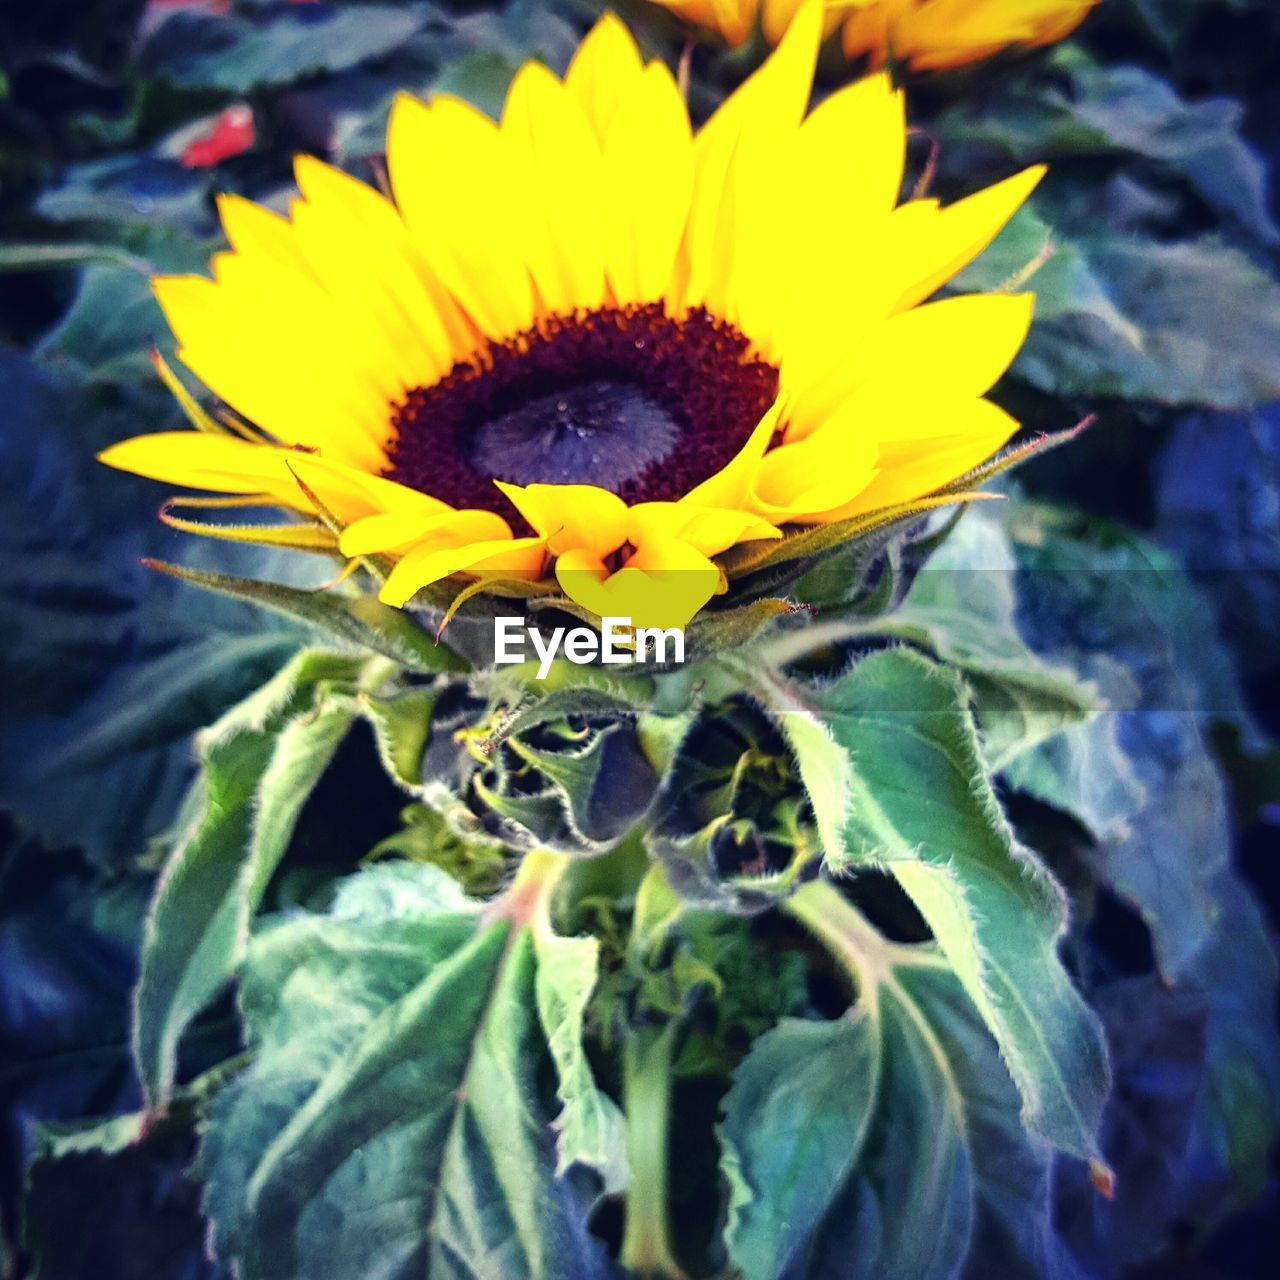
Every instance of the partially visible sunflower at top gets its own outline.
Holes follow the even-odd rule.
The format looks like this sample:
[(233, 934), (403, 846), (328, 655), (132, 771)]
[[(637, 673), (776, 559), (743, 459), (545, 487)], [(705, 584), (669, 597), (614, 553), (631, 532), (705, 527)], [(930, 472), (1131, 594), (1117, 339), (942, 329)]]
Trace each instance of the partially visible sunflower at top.
[(983, 397), (1014, 359), (1031, 321), (1030, 295), (961, 296), (922, 304), (988, 244), (1034, 187), (1042, 171), (1033, 168), (945, 208), (929, 198), (896, 207), (904, 170), (904, 105), (882, 76), (839, 90), (806, 116), (823, 12), (816, 3), (802, 9), (773, 55), (693, 137), (686, 107), (667, 67), (643, 60), (620, 22), (606, 15), (585, 40), (562, 81), (537, 63), (515, 76), (499, 125), (452, 98), (397, 100), (388, 132), (388, 167), (395, 201), (308, 156), (296, 161), (301, 194), (287, 219), (233, 196), (219, 204), (233, 250), (214, 258), (213, 277), (161, 277), (154, 285), (189, 370), (251, 425), (236, 434), (182, 430), (134, 438), (105, 450), (105, 463), (170, 483), (282, 505), (341, 525), (340, 551), (390, 565), (380, 598), (400, 606), (440, 580), (527, 579), (597, 616), (632, 617), (637, 625), (685, 625), (726, 583), (716, 557), (742, 541), (777, 538), (785, 527), (835, 522), (912, 501), (954, 481), (1001, 449), (1018, 423)]
[[(852, 60), (867, 57), (874, 68), (891, 61), (904, 63), (913, 70), (946, 70), (976, 62), (1014, 46), (1037, 47), (1054, 43), (1069, 35), (1100, 0), (827, 0), (825, 24), (828, 33), (840, 27), (843, 53)], [(805, 0), (653, 0), (693, 24), (718, 32), (729, 44), (740, 45), (750, 36), (758, 24), (767, 40), (776, 45)]]

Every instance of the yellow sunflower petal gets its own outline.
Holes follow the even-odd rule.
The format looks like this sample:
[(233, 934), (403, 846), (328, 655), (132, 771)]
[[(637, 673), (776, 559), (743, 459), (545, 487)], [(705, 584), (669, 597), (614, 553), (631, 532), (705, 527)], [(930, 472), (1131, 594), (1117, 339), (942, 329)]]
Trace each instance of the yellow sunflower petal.
[(774, 523), (810, 520), (845, 504), (869, 485), (877, 473), (877, 448), (865, 432), (837, 420), (801, 442), (779, 446), (766, 455), (760, 465), (751, 497), (753, 508)]
[(778, 429), (782, 408), (782, 401), (777, 401), (764, 415), (739, 453), (718, 472), (696, 486), (680, 501), (697, 506), (734, 509), (744, 505), (760, 461)]
[(639, 50), (625, 25), (613, 13), (605, 13), (586, 36), (571, 60), (564, 81), (566, 88), (576, 97), (602, 146), (616, 112), (641, 74), (643, 66)]
[(229, 494), (269, 494), (288, 506), (304, 509), (309, 505), (285, 466), (286, 459), (296, 456), (291, 450), (261, 445), (232, 437), (192, 431), (174, 431), (134, 437), (110, 446), (97, 455), (99, 461), (115, 468), (168, 484)]
[(549, 550), (556, 555), (575, 549), (583, 549), (601, 557), (620, 548), (627, 536), (627, 505), (617, 495), (595, 486), (583, 485), (531, 484), (523, 487), (495, 480), (496, 485), (531, 525), (546, 541)]
[(526, 265), (523, 220), (527, 204), (516, 187), (497, 126), (466, 103), (442, 96), (429, 106), (402, 94), (393, 105), (388, 134), (388, 167), (396, 202), (416, 243), (472, 319), (491, 337), (504, 338), (530, 327), (535, 314), (532, 284)]
[(512, 537), (510, 528), (500, 516), (484, 510), (447, 508), (443, 511), (427, 512), (405, 510), (379, 513), (363, 517), (344, 529), (339, 540), (339, 548), (344, 556), (353, 557), (397, 550), (439, 534), (447, 535), (448, 545), (507, 539)]
[(443, 548), (433, 543), (408, 551), (397, 563), (380, 590), (379, 597), (383, 603), (402, 607), (422, 588), (457, 573), (496, 573), (505, 576), (535, 576), (540, 573), (545, 557), (544, 539), (531, 537), (520, 539), (492, 539)]
[(774, 301), (771, 321), (773, 340), (766, 353), (781, 361), (787, 387), (804, 386), (844, 363), (849, 350), (893, 311), (907, 281), (889, 243), (890, 216), (898, 197), (905, 162), (906, 136), (903, 97), (884, 75), (874, 75), (832, 94), (803, 122), (797, 135), (794, 180), (787, 192), (788, 233), (778, 235), (771, 257), (778, 280), (789, 283)]
[(663, 541), (677, 541), (688, 544), (703, 555), (714, 556), (743, 541), (778, 538), (782, 533), (769, 522), (753, 512), (701, 506), (683, 500), (679, 502), (655, 502), (639, 504), (629, 509), (627, 525), (628, 541), (637, 546)]
[(953, 404), (937, 418), (938, 432), (934, 437), (917, 436), (907, 439), (882, 439), (877, 446), (879, 475), (847, 505), (827, 515), (825, 519), (842, 519), (927, 495), (954, 481), (998, 451), (1018, 429), (1019, 423), (985, 399)]
[[(406, 381), (386, 345), (361, 316), (344, 307), (310, 275), (273, 262), (251, 262), (236, 254), (216, 254), (211, 264), (220, 295), (235, 312), (245, 336), (267, 335), (272, 340), (262, 359), (286, 357), (315, 370), (314, 377), (341, 392), (352, 408), (362, 409), (371, 404), (381, 406), (404, 391)], [(325, 367), (333, 359), (334, 368)]]
[[(331, 448), (353, 460), (376, 464), (382, 453), (375, 434), (377, 418), (385, 419), (385, 405), (340, 368), (318, 368), (308, 380), (302, 353), (295, 348), (280, 352), (264, 342), (259, 321), (216, 283), (199, 276), (153, 278), (152, 289), (180, 343), (179, 357), (212, 392), (285, 443)], [(290, 385), (290, 374), (301, 378), (297, 385)], [(327, 401), (329, 412), (321, 411)]]
[(905, 310), (926, 299), (984, 250), (1029, 196), (1046, 172), (1044, 165), (1037, 165), (942, 209), (926, 205), (921, 216), (913, 214), (913, 205), (905, 205), (896, 215), (901, 221), (900, 252), (911, 283), (899, 298), (898, 309)]
[(599, 617), (629, 618), (636, 627), (683, 628), (724, 584), (719, 567), (696, 550), (670, 541), (640, 549), (625, 566), (611, 574), (601, 560), (587, 551), (570, 552), (556, 562), (556, 579), (567, 596)]
[(313, 491), (324, 506), (340, 523), (347, 525), (367, 516), (382, 513), (400, 513), (426, 517), (450, 512), (454, 509), (443, 501), (377, 474), (354, 468), (314, 454), (292, 453), (286, 460), (288, 469)]
[(668, 68), (654, 62), (635, 80), (613, 114), (604, 146), (603, 163), (607, 217), (607, 274), (613, 297), (620, 304), (654, 301), (666, 292), (687, 219), (693, 187), (693, 143), (687, 110)]
[(824, 204), (816, 212), (825, 216), (832, 230), (842, 226), (850, 238), (868, 218), (886, 216), (897, 203), (902, 185), (906, 152), (906, 127), (904, 97), (886, 74), (871, 75), (828, 96), (804, 121), (798, 136), (799, 173), (820, 177)]
[(1032, 319), (1034, 295), (969, 295), (942, 300), (901, 313), (861, 340), (833, 369), (807, 387), (794, 389), (787, 410), (787, 440), (800, 440), (829, 420), (859, 385), (884, 382), (898, 395), (903, 387), (911, 388), (923, 376), (932, 395), (984, 396), (1006, 371), (1024, 342)]
[(732, 228), (720, 250), (719, 269), (712, 272), (706, 299), (709, 309), (738, 325), (759, 349), (772, 354), (774, 335), (795, 282), (776, 269), (780, 231), (803, 234), (807, 218), (794, 206), (793, 179), (798, 159), (798, 132), (810, 95), (821, 31), (822, 5), (806, 2), (791, 23), (773, 58), (762, 70), (729, 164), (721, 213), (732, 220)]
[(555, 313), (598, 307), (604, 299), (604, 250), (601, 157), (598, 141), (577, 98), (541, 63), (526, 63), (517, 74), (508, 93), (502, 117), (502, 136), (508, 145), (507, 162), (518, 175), (523, 191), (522, 210), (530, 250), (529, 267), (542, 301)]
[[(821, 23), (821, 3), (807, 0), (776, 50), (718, 109), (699, 132), (695, 142), (695, 186), (683, 251), (686, 278), (681, 301), (686, 305), (708, 304), (718, 314), (723, 314), (735, 263), (746, 263), (747, 245), (742, 242), (734, 218), (743, 200), (764, 191), (767, 199), (771, 182), (783, 187), (782, 176), (769, 168), (785, 151), (778, 140), (798, 127), (810, 97)], [(738, 154), (743, 138), (751, 139), (745, 159)], [(768, 222), (767, 213), (762, 209), (753, 226)]]
[(269, 210), (237, 195), (225, 194), (217, 197), (217, 206), (221, 222), (228, 239), (237, 252), (248, 257), (258, 256), (304, 272), (308, 270), (288, 220)]
[[(347, 461), (378, 470), (382, 464), (382, 443), (390, 427), (386, 396), (370, 383), (339, 340), (343, 324), (310, 294), (290, 291), (288, 280), (281, 285), (282, 295), (264, 298), (262, 290), (245, 291), (235, 279), (231, 286), (197, 277), (158, 277), (152, 281), (153, 291), (180, 342), (179, 357), (206, 386), (235, 409), (285, 443), (323, 449)], [(334, 319), (335, 334), (316, 328), (316, 315), (305, 316), (308, 309), (322, 312), (320, 319)], [(229, 263), (219, 258), (218, 265), (225, 272)]]
[(299, 246), (313, 272), (337, 295), (377, 318), (389, 345), (405, 355), (412, 379), (431, 381), (471, 353), (471, 343), (460, 343), (465, 333), (455, 303), (420, 258), (396, 209), (378, 192), (346, 174), (310, 156), (298, 156), (294, 173), (307, 201), (295, 206), (293, 215)]

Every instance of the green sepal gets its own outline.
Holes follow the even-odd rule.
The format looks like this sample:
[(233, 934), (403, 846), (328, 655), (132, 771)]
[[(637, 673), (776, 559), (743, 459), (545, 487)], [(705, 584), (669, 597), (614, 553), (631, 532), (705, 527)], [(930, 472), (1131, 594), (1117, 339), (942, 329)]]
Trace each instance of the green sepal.
[(312, 591), (149, 560), (143, 561), (148, 567), (211, 591), (260, 606), (309, 625), (348, 644), (389, 657), (416, 671), (464, 671), (468, 665), (449, 648), (423, 632), (406, 612), (383, 604), (368, 594), (344, 594), (331, 590)]

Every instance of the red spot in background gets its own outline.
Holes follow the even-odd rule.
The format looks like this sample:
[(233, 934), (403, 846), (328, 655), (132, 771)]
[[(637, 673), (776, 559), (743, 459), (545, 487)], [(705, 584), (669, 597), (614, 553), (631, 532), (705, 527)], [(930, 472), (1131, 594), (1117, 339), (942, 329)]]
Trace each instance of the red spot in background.
[(256, 141), (256, 131), (251, 109), (246, 104), (234, 104), (212, 119), (211, 127), (187, 145), (181, 153), (179, 161), (184, 167), (193, 168), (210, 167), (250, 149)]
[(161, 12), (182, 9), (192, 9), (220, 16), (227, 14), (230, 9), (230, 0), (148, 0), (147, 7), (148, 12)]

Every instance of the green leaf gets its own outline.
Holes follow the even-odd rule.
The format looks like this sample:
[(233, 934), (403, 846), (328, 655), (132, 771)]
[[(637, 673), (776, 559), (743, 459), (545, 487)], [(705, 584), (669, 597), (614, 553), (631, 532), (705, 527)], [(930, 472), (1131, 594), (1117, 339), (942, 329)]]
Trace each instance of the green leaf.
[(156, 659), (115, 668), (104, 685), (67, 717), (14, 727), (0, 745), (7, 782), (5, 803), (52, 847), (80, 845), (96, 860), (113, 865), (133, 864), (170, 823), (193, 772), (188, 737), (279, 669), (298, 648), (299, 636), (279, 631), (260, 634), (227, 634), (183, 644)]
[(168, 326), (152, 293), (147, 275), (132, 268), (96, 263), (84, 268), (74, 303), (56, 327), (41, 342), (36, 352), (44, 362), (77, 362), (99, 379), (137, 381), (147, 377), (151, 370), (149, 350), (153, 344), (167, 340)]
[(560, 937), (545, 927), (534, 931), (534, 947), (537, 966), (535, 993), (539, 1017), (556, 1068), (562, 1109), (554, 1122), (558, 1135), (557, 1173), (563, 1175), (576, 1163), (598, 1171), (605, 1194), (621, 1190), (627, 1183), (624, 1123), (620, 1108), (596, 1086), (583, 1044), (586, 1006), (596, 986), (600, 946), (595, 937)]
[(1211, 1159), (1226, 1173), (1228, 1184), (1227, 1206), (1237, 1208), (1259, 1198), (1267, 1182), (1269, 1154), (1280, 1130), (1280, 1043), (1273, 1018), (1277, 992), (1277, 961), (1262, 913), (1241, 881), (1225, 870), (1213, 885), (1218, 914), (1214, 934), (1199, 956), (1194, 981), (1208, 996), (1207, 1055), (1209, 1080), (1200, 1097), (1199, 1139)]
[(965, 292), (998, 290), (1024, 270), (1050, 245), (1048, 257), (1026, 283), (1037, 295), (1037, 321), (1012, 369), (1032, 385), (1057, 395), (1109, 396), (1172, 405), (1205, 405), (1233, 409), (1280, 398), (1280, 370), (1273, 356), (1280, 339), (1280, 287), (1245, 255), (1210, 235), (1170, 244), (1099, 229), (1076, 230), (1051, 215), (1052, 237), (1034, 206), (1026, 206), (976, 264), (957, 277), (954, 285)]
[(164, 1106), (173, 1091), (178, 1043), (183, 1031), (231, 975), (247, 943), (251, 917), (270, 877), (285, 852), (300, 810), (356, 717), (355, 684), (361, 673), (360, 660), (322, 652), (304, 652), (262, 689), (229, 712), (197, 740), (202, 769), (188, 809), (192, 816), (162, 874), (147, 924), (135, 1010), (134, 1053), (149, 1105)]
[[(146, 285), (145, 276), (159, 270), (197, 270), (207, 266), (210, 223), (207, 202), (210, 177), (204, 170), (185, 168), (174, 159), (144, 152), (127, 152), (68, 166), (58, 184), (45, 190), (34, 203), (37, 214), (58, 224), (91, 224), (94, 236), (128, 251), (148, 264), (142, 273), (133, 272), (136, 281)], [(127, 286), (130, 273), (113, 268), (121, 285)]]
[(863, 1011), (827, 1024), (789, 1018), (757, 1041), (737, 1072), (724, 1105), (724, 1121), (718, 1133), (723, 1147), (722, 1166), (731, 1190), (727, 1239), (730, 1258), (748, 1280), (769, 1280), (782, 1275), (803, 1250), (825, 1214), (834, 1194), (855, 1166), (873, 1113), (880, 1066), (880, 1047)]
[[(564, 687), (535, 700), (499, 683), (489, 708), (469, 729), (472, 746), (458, 759), (460, 782), (429, 782), (426, 797), (454, 819), (459, 830), (471, 829), (477, 821), (485, 831), (516, 849), (537, 849), (591, 855), (605, 852), (625, 836), (645, 814), (659, 780), (638, 733), (636, 706), (596, 687)], [(612, 687), (615, 683), (597, 673), (592, 682)], [(640, 691), (641, 683), (624, 687)]]
[(341, 71), (389, 53), (425, 25), (426, 13), (413, 7), (370, 4), (356, 7), (307, 6), (309, 13), (286, 7), (243, 17), (177, 13), (159, 27), (141, 55), (144, 69), (186, 88), (215, 88), (241, 94), (261, 85), (284, 85), (315, 73)]
[(1049, 1148), (1022, 1128), (1016, 1091), (994, 1044), (957, 979), (929, 948), (905, 948), (885, 943), (843, 904), (818, 904), (824, 920), (816, 931), (858, 973), (859, 1001), (846, 1015), (827, 1023), (787, 1019), (758, 1040), (736, 1073), (719, 1132), (730, 1201), (726, 1240), (730, 1257), (746, 1280), (772, 1280), (786, 1276), (865, 1278), (1053, 1274), (1059, 1250), (1052, 1233)]
[(980, 106), (968, 102), (945, 113), (937, 125), (944, 146), (978, 144), (997, 148), (1015, 162), (1024, 164), (1070, 157), (1112, 157), (1177, 174), (1212, 207), (1265, 244), (1275, 244), (1280, 237), (1267, 206), (1265, 167), (1243, 137), (1244, 104), (1225, 97), (1189, 103), (1163, 78), (1137, 65), (1099, 65), (1073, 45), (1057, 50), (1049, 66), (1006, 87), (999, 97)]
[[(1103, 843), (1124, 841), (1131, 833), (1131, 824), (1148, 800), (1131, 759), (1120, 744), (1121, 715), (1108, 711), (1084, 725), (1072, 726), (1007, 763), (1003, 775), (1010, 786), (1078, 819), (1090, 834)], [(1109, 690), (1123, 691), (1126, 675), (1117, 663), (1112, 670), (1116, 678), (1100, 681)]]
[(781, 654), (789, 659), (803, 647), (811, 650), (844, 634), (848, 640), (884, 635), (910, 642), (963, 674), (973, 696), (989, 769), (999, 773), (1016, 757), (1071, 726), (1086, 723), (1101, 710), (1097, 694), (1069, 667), (1051, 664), (1033, 650), (1023, 638), (1016, 619), (1018, 566), (1000, 513), (972, 506), (916, 575), (901, 606), (866, 623), (824, 628), (821, 624), (798, 631)]
[(1078, 521), (1043, 507), (1027, 506), (1010, 511), (1018, 560), (1021, 619), (1031, 642), (1055, 662), (1067, 662), (1099, 685), (1111, 708), (1090, 725), (1074, 729), (1036, 748), (1009, 768), (1008, 782), (1080, 821), (1098, 842), (1103, 880), (1138, 908), (1150, 930), (1159, 968), (1170, 982), (1194, 971), (1197, 953), (1213, 932), (1218, 911), (1213, 883), (1229, 859), (1232, 840), (1226, 794), (1207, 741), (1204, 721), (1215, 719), (1249, 728), (1238, 700), (1230, 659), (1221, 644), (1209, 608), (1167, 553), (1127, 533)]
[(245, 671), (267, 673), (279, 668), (298, 648), (298, 635), (285, 632), (200, 639), (125, 675), (113, 691), (110, 702), (84, 731), (45, 763), (48, 770), (76, 769), (109, 762), (113, 757), (186, 736), (221, 690), (241, 688)]
[(883, 865), (912, 898), (994, 1035), (1023, 1097), (1026, 1124), (1062, 1149), (1087, 1158), (1096, 1157), (1096, 1124), (1110, 1085), (1101, 1028), (1072, 986), (1056, 952), (1066, 924), (1066, 899), (1061, 889), (1033, 854), (1017, 842), (994, 794), (959, 677), (907, 650), (872, 653), (830, 686), (816, 687), (763, 682), (759, 688), (795, 751), (823, 836), (828, 865), (837, 871)]
[(970, 507), (945, 542), (920, 570), (902, 607), (884, 619), (886, 632), (921, 642), (944, 663), (962, 672), (973, 696), (983, 739), (984, 753), (992, 772), (1000, 772), (1008, 762), (1033, 746), (1091, 718), (1100, 710), (1098, 696), (1069, 667), (1047, 663), (1025, 642), (1017, 622), (1016, 578), (1018, 565), (999, 514), (983, 507)]
[(690, 625), (686, 632), (687, 646), (686, 660), (691, 662), (727, 649), (737, 649), (748, 645), (767, 632), (777, 620), (793, 611), (793, 606), (783, 599), (766, 598), (737, 607), (701, 613)]
[(241, 1001), (256, 1059), (216, 1102), (201, 1155), (217, 1253), (237, 1260), (245, 1280), (321, 1275), (404, 1277), (477, 1273), (533, 1280), (604, 1275), (603, 1255), (585, 1228), (586, 1203), (578, 1203), (573, 1183), (557, 1174), (556, 1136), (537, 1076), (547, 1048), (538, 1022), (538, 957), (530, 932), (502, 920), (478, 924), (476, 908), (436, 868), (401, 864), (371, 868), (343, 884), (330, 915), (287, 921), (253, 943), (242, 980)]

